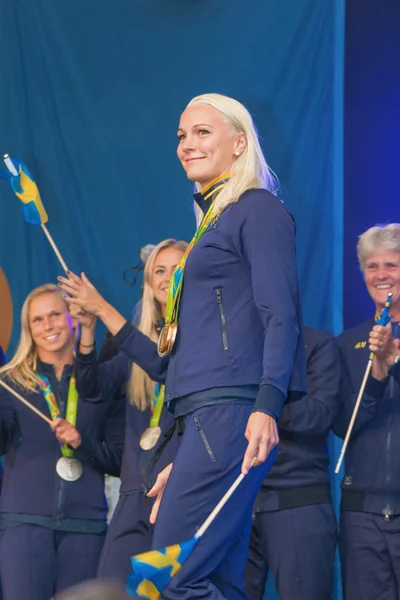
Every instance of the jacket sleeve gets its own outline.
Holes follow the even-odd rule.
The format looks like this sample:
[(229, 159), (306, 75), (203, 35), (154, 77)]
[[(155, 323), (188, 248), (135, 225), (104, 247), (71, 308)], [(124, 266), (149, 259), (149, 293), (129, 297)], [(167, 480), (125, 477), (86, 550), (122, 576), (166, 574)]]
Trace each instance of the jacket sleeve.
[(315, 436), (324, 436), (328, 434), (339, 405), (339, 397), (341, 365), (339, 352), (335, 338), (327, 332), (320, 338), (310, 353), (307, 363), (307, 395), (295, 402), (285, 404), (279, 422), (280, 429), (287, 430), (294, 433), (302, 433)]
[(102, 441), (95, 441), (89, 437), (83, 437), (82, 442), (78, 449), (74, 450), (74, 456), (83, 461), (88, 461), (98, 470), (103, 473), (118, 477), (120, 474), (124, 446), (125, 428), (126, 402), (124, 398), (112, 400), (105, 419)]
[(76, 375), (77, 387), (79, 395), (84, 401), (99, 402), (109, 399), (120, 398), (125, 396), (127, 383), (130, 373), (130, 363), (124, 355), (120, 353), (112, 359), (100, 364), (95, 352), (88, 354), (82, 354), (77, 350), (76, 357)]
[(239, 214), (242, 218), (238, 239), (233, 241), (250, 271), (254, 301), (258, 310), (265, 332), (263, 356), (263, 372), (254, 409), (270, 414), (279, 419), (286, 397), (293, 369), (300, 329), (298, 317), (298, 287), (296, 265), (295, 238), (295, 223), (290, 214), (274, 196), (264, 190), (253, 190), (241, 201)]
[(154, 382), (165, 383), (169, 360), (170, 357), (160, 358), (157, 351), (157, 344), (144, 334), (138, 330), (135, 326), (127, 322), (114, 337), (115, 342), (118, 347), (120, 352), (124, 354), (129, 360), (135, 363), (145, 371)]
[(0, 387), (0, 456), (6, 453), (10, 445), (17, 422), (17, 415), (13, 405), (13, 401), (8, 392), (4, 388)]
[[(345, 438), (356, 402), (359, 391), (354, 389), (349, 372), (351, 365), (348, 365), (342, 351), (340, 349), (341, 365), (340, 400), (339, 409), (336, 417), (333, 422), (332, 429), (337, 436), (343, 439)], [(352, 437), (356, 434), (374, 417), (380, 402), (383, 398), (390, 377), (383, 381), (378, 381), (370, 375), (367, 381), (364, 393), (357, 414), (352, 431)]]

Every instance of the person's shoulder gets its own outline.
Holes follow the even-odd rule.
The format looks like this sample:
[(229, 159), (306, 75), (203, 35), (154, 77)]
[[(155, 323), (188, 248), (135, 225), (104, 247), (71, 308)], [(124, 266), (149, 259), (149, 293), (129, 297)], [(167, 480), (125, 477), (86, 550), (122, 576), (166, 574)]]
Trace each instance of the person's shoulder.
[(343, 348), (353, 347), (356, 348), (361, 348), (366, 346), (368, 341), (368, 335), (370, 331), (374, 324), (374, 320), (375, 319), (371, 318), (355, 326), (346, 329), (339, 335), (337, 339), (340, 347)]
[(294, 223), (294, 218), (291, 212), (286, 207), (282, 201), (269, 191), (263, 188), (251, 188), (242, 193), (238, 200), (233, 206), (234, 207), (233, 214), (240, 218), (245, 217), (249, 215), (253, 215), (257, 218), (267, 218), (273, 216), (288, 219)]
[(327, 342), (335, 342), (335, 337), (329, 332), (321, 329), (317, 329), (306, 326), (304, 328), (304, 333), (305, 341), (306, 345), (311, 345), (315, 346)]

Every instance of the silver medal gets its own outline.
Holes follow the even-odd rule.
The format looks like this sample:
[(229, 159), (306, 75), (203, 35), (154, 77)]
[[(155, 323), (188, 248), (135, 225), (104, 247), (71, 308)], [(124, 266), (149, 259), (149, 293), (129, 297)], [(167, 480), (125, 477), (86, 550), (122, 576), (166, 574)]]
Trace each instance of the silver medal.
[(139, 444), (143, 450), (149, 450), (155, 447), (161, 435), (161, 428), (158, 426), (153, 426), (146, 429), (141, 436)]
[(58, 474), (63, 480), (71, 482), (76, 481), (82, 476), (83, 471), (83, 467), (81, 462), (77, 459), (71, 457), (67, 457), (63, 456), (57, 462), (56, 466), (56, 470)]

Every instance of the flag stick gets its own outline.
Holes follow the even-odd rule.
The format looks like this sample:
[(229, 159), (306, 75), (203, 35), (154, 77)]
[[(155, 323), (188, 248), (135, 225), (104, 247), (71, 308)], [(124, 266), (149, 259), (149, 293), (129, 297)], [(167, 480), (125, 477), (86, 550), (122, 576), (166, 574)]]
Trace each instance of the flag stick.
[(10, 172), (15, 176), (18, 176), (18, 172), (15, 167), (10, 158), (8, 154), (5, 154), (4, 156), (4, 160), (5, 164)]
[[(49, 231), (44, 223), (42, 223), (41, 226), (48, 240), (58, 259), (59, 260), (64, 271), (67, 272), (68, 268)], [(5, 164), (13, 176), (18, 176), (19, 174), (8, 154), (4, 154), (4, 160)]]
[[(226, 503), (243, 480), (246, 474), (241, 473), (234, 482), (216, 506), (196, 533), (194, 537), (199, 538), (203, 535), (215, 519)], [(251, 463), (251, 468), (255, 460), (254, 457)]]
[[(371, 350), (368, 362), (359, 392), (353, 411), (343, 444), (335, 470), (335, 474), (339, 473), (347, 447), (352, 431), (366, 385), (371, 369), (375, 355)], [(389, 292), (386, 302), (378, 320), (375, 320), (375, 324), (385, 326), (390, 322), (389, 309), (392, 299), (392, 293)]]
[(364, 392), (367, 381), (369, 376), (373, 361), (373, 357), (369, 359), (361, 386), (359, 392), (353, 411), (352, 415), (346, 434), (344, 441), (337, 464), (335, 470), (335, 474), (338, 474), (340, 470), (352, 431), (354, 424)]
[(52, 424), (52, 420), (46, 416), (34, 406), (29, 402), (26, 400), (12, 388), (5, 383), (4, 381), (0, 380), (0, 385), (3, 387), (29, 408), (45, 421), (50, 425)]
[(42, 222), (41, 226), (47, 238), (55, 253), (57, 257), (60, 262), (63, 269), (66, 273), (68, 270), (68, 268), (65, 262), (54, 241), (52, 237), (45, 224), (43, 223)]

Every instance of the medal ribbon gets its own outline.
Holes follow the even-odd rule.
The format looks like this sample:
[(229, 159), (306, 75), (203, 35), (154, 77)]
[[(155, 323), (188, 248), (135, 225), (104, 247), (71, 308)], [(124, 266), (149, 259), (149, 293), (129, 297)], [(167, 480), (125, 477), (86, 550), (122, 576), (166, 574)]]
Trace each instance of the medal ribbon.
[[(198, 242), (208, 228), (219, 216), (216, 211), (212, 203), (209, 209), (203, 218), (200, 225), (191, 241), (180, 262), (176, 268), (172, 276), (169, 284), (165, 322), (167, 324), (178, 321), (179, 308), (183, 283), (184, 270), (188, 256), (193, 248)], [(208, 200), (211, 196), (215, 196), (224, 186), (230, 178), (230, 174), (228, 171), (211, 182), (200, 191), (204, 200)]]
[(150, 427), (155, 427), (159, 425), (160, 420), (163, 407), (164, 399), (165, 385), (158, 383), (155, 386), (154, 393), (151, 404), (150, 408), (152, 415), (150, 421)]
[[(49, 379), (43, 375), (38, 375), (40, 382), (41, 391), (45, 399), (49, 409), (51, 417), (53, 421), (60, 417), (61, 415), (55, 394), (52, 389)], [(72, 375), (70, 381), (69, 386), (65, 420), (75, 427), (76, 423), (78, 403), (78, 394), (76, 384), (76, 379), (75, 375)], [(73, 457), (73, 451), (67, 444), (61, 445), (61, 451), (64, 457)]]

